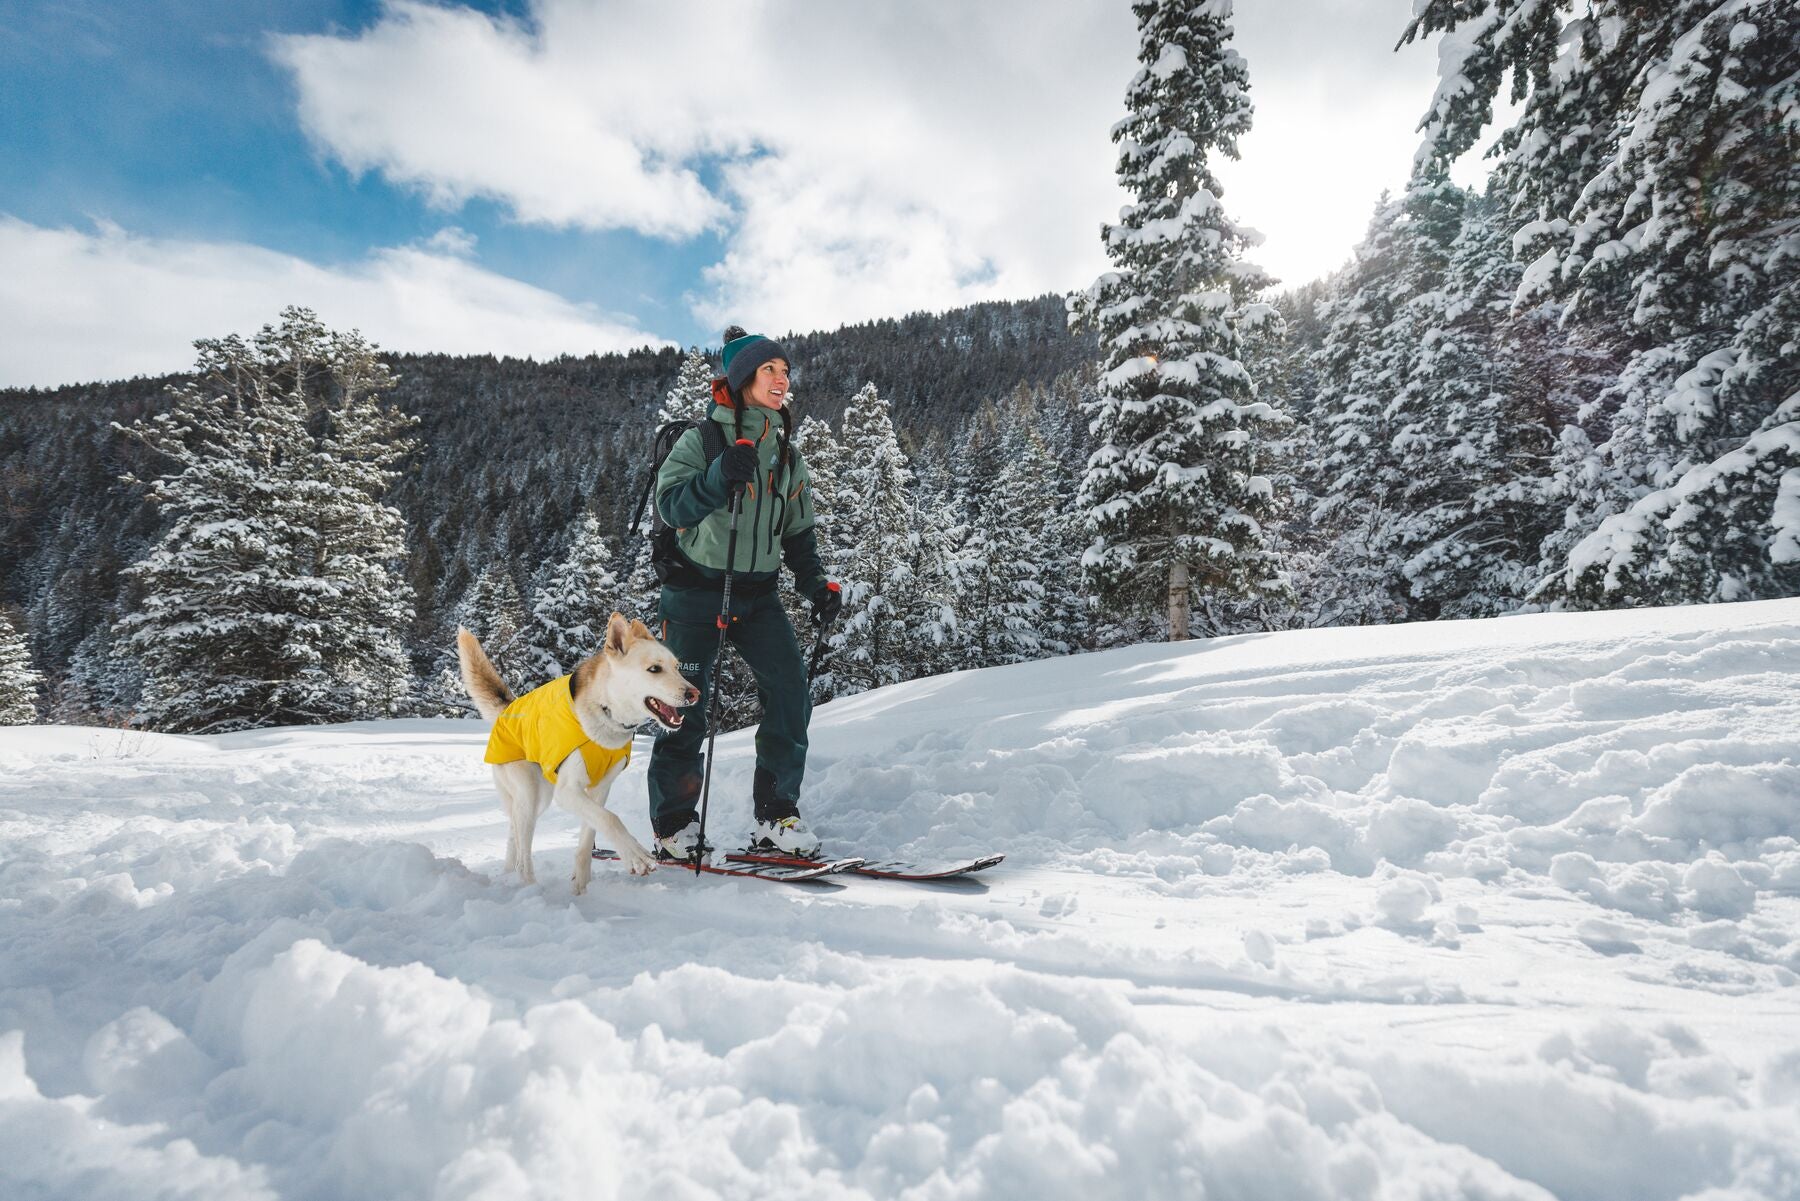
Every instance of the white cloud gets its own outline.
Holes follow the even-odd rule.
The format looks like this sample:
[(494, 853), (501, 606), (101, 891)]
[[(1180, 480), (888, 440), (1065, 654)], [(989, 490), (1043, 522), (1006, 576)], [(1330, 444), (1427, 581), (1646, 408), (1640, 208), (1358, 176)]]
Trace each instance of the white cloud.
[[(389, 4), (381, 21), (357, 37), (291, 36), (274, 39), (274, 55), (300, 82), (299, 111), (304, 128), (352, 171), (379, 170), (392, 180), (422, 188), (433, 203), (452, 208), (475, 196), (501, 199), (527, 221), (599, 229), (626, 227), (657, 235), (690, 235), (718, 220), (725, 210), (689, 170), (665, 161), (655, 151), (662, 140), (615, 91), (629, 82), (617, 69), (618, 48), (601, 41), (592, 60), (564, 38), (538, 38), (511, 20), (406, 1)], [(665, 79), (659, 87), (679, 86), (679, 79)]]
[(0, 213), (0, 329), (0, 386), (50, 385), (183, 370), (192, 364), (191, 344), (196, 338), (253, 332), (291, 304), (310, 306), (331, 327), (356, 328), (385, 349), (542, 357), (619, 350), (663, 341), (593, 308), (482, 269), (438, 248), (378, 248), (357, 264), (325, 268), (291, 256), (244, 244), (149, 239), (103, 223), (94, 232), (35, 226)]
[(424, 249), (456, 257), (473, 258), (478, 242), (475, 235), (459, 227), (452, 225), (443, 227), (423, 244)]
[[(1049, 16), (1035, 0), (921, 0), (901, 7), (772, 0), (753, 5), (706, 0), (600, 4), (591, 0), (537, 0), (529, 28), (469, 11), (394, 0), (374, 26), (356, 34), (278, 38), (274, 55), (294, 73), (304, 127), (319, 146), (355, 170), (374, 169), (447, 205), (475, 195), (502, 201), (520, 221), (581, 228), (629, 227), (647, 235), (678, 235), (721, 224), (729, 247), (690, 300), (702, 318), (773, 328), (809, 328), (992, 297), (1017, 296), (1085, 284), (1103, 265), (1097, 228), (1120, 204), (1108, 138), (1136, 45), (1128, 8), (1086, 3)], [(717, 165), (711, 193), (686, 187)]]
[[(882, 6), (822, 0), (533, 0), (526, 22), (406, 0), (390, 0), (375, 25), (354, 34), (280, 37), (273, 53), (294, 73), (304, 127), (320, 148), (355, 170), (376, 170), (448, 207), (477, 196), (501, 202), (522, 222), (682, 238), (711, 227), (727, 234), (727, 250), (687, 299), (701, 319), (770, 328), (816, 328), (907, 311), (1084, 286), (1105, 266), (1097, 229), (1121, 204), (1109, 135), (1135, 64), (1136, 28), (1126, 3), (934, 0)], [(1429, 47), (1391, 53), (1410, 11), (1409, 0), (1266, 1), (1238, 6), (1239, 46), (1249, 60), (1258, 119), (1241, 164), (1222, 164), (1232, 212), (1269, 237), (1257, 260), (1294, 284), (1337, 266), (1360, 237), (1378, 191), (1403, 184), (1435, 66)]]

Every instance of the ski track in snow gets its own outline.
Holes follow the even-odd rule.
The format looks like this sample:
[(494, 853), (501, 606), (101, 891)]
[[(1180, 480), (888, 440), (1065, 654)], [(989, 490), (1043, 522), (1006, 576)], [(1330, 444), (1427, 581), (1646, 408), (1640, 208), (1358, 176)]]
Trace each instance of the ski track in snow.
[[(1752, 604), (1280, 634), (1125, 650), (924, 680), (824, 706), (816, 713), (806, 812), (833, 850), (913, 859), (1004, 849), (1008, 863), (978, 878), (933, 887), (860, 880), (814, 887), (607, 870), (577, 899), (568, 884), (575, 820), (555, 810), (539, 825), (534, 888), (500, 875), (505, 835), (473, 723), (412, 721), (189, 738), (48, 726), (0, 730), (0, 1195), (7, 1197), (1044, 1197), (1800, 1199), (1800, 600)], [(721, 841), (747, 828), (752, 747), (745, 733), (721, 738), (712, 825)], [(643, 744), (613, 806), (645, 838)]]

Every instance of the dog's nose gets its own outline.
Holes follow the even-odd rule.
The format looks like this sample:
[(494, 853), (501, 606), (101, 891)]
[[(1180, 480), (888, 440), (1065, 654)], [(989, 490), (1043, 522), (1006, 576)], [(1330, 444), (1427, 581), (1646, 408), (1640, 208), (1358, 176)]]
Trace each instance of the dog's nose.
[(693, 705), (700, 699), (700, 693), (698, 689), (690, 685), (686, 692), (686, 699), (684, 703), (684, 707)]

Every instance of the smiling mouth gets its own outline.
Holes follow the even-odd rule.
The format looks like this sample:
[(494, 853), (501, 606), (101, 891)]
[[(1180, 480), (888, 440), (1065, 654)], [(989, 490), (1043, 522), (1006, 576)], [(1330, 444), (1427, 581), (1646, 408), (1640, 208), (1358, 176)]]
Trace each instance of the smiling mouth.
[(644, 702), (645, 706), (658, 722), (669, 729), (678, 729), (683, 723), (683, 718), (673, 707), (653, 697), (645, 697)]

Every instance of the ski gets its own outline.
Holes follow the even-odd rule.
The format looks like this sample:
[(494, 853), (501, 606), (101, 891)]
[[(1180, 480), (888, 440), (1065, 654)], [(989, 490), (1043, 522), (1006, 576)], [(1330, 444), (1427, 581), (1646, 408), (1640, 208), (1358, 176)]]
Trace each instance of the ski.
[[(829, 861), (811, 860), (778, 863), (760, 862), (736, 862), (729, 859), (724, 862), (703, 862), (699, 869), (702, 873), (794, 883), (814, 881), (833, 875), (856, 870), (864, 861), (856, 857)], [(658, 870), (682, 873), (693, 873), (692, 863), (672, 861), (660, 861)], [(597, 848), (591, 853), (594, 859), (606, 862), (620, 862), (619, 854), (607, 848)]]
[[(897, 860), (851, 860), (858, 865), (847, 869), (850, 874), (877, 878), (919, 882), (950, 879), (981, 871), (1001, 863), (1006, 858), (1003, 853), (973, 858), (926, 864)], [(823, 861), (774, 852), (746, 850), (728, 852), (727, 862), (756, 865), (801, 867), (818, 864)]]

